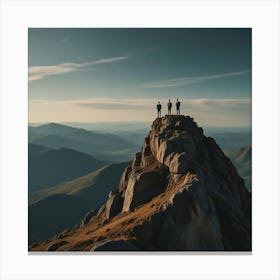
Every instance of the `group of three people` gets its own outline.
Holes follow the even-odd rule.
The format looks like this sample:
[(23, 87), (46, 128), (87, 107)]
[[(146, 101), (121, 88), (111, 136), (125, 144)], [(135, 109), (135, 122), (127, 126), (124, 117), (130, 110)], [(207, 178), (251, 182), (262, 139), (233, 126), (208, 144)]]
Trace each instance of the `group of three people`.
[[(161, 110), (162, 106), (160, 102), (161, 101), (158, 101), (157, 108), (157, 116), (160, 117), (161, 117)], [(176, 111), (177, 115), (180, 115), (180, 106), (181, 104), (179, 100), (177, 98), (176, 105)], [(170, 100), (170, 98), (167, 104), (168, 114), (169, 115), (171, 115), (172, 103)]]

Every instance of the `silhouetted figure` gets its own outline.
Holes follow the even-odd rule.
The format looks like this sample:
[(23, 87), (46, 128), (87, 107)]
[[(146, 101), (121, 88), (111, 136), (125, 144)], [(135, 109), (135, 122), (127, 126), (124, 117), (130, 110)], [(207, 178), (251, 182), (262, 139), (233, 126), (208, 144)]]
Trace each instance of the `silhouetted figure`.
[(176, 107), (177, 115), (180, 115), (180, 106), (181, 104), (179, 100), (177, 98)]
[(172, 114), (171, 113), (172, 104), (170, 100), (170, 98), (167, 104), (168, 110), (168, 115)]
[(156, 107), (157, 107), (157, 116), (158, 118), (161, 117), (161, 109), (162, 107), (159, 100), (158, 103)]

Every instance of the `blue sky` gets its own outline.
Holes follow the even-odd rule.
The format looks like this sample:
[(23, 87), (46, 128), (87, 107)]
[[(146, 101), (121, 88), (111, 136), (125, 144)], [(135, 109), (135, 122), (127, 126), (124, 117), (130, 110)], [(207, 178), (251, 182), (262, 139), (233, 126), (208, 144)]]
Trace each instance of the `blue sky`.
[(152, 121), (155, 117), (155, 105), (159, 99), (163, 105), (163, 115), (165, 111), (165, 104), (169, 98), (174, 101), (178, 98), (182, 101), (182, 113), (194, 116), (201, 125), (222, 126), (250, 126), (251, 118), (251, 29), (217, 29), (213, 28), (203, 29), (96, 29), (92, 28), (84, 29), (38, 29), (31, 28), (29, 32), (29, 122), (52, 122), (75, 121), (79, 122), (144, 121)]

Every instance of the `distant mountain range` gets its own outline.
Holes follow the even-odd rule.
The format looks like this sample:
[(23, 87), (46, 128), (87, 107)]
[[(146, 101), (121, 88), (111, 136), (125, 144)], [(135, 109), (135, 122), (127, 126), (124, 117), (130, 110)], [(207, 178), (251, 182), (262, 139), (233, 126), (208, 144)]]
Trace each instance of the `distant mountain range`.
[[(119, 184), (121, 175), (128, 163), (123, 161), (132, 160), (132, 154), (142, 146), (144, 137), (147, 132), (146, 128), (134, 130), (129, 129), (121, 131), (114, 130), (115, 134), (102, 132), (94, 132), (55, 123), (51, 123), (35, 127), (29, 126), (29, 148), (28, 152), (29, 162), (29, 243), (36, 242), (50, 237), (55, 234), (80, 222), (85, 213), (94, 208), (98, 209), (106, 200), (109, 192)], [(246, 146), (251, 140), (251, 133), (247, 131), (241, 132), (232, 132), (210, 131), (210, 133), (232, 161), (241, 177), (245, 180), (246, 188), (251, 191), (251, 145)], [(108, 165), (109, 161), (116, 163)], [(238, 148), (242, 145), (246, 147)]]
[(117, 135), (109, 133), (98, 133), (82, 129), (54, 123), (50, 123), (35, 127), (29, 126), (29, 143), (40, 145), (54, 149), (64, 148), (68, 148), (89, 154), (99, 159), (109, 161), (121, 161), (128, 160), (133, 154), (137, 148), (137, 145)]
[(87, 154), (67, 148), (62, 148), (57, 150), (34, 144), (28, 144), (28, 159), (28, 181), (29, 192), (44, 188), (79, 177), (95, 170), (107, 164), (107, 162), (98, 160)]
[(29, 199), (28, 215), (29, 219), (29, 243), (36, 242), (50, 237), (56, 233), (68, 227), (72, 227), (79, 222), (86, 212), (94, 208), (98, 209), (106, 200), (109, 192), (118, 185), (122, 172), (129, 163), (125, 162), (123, 163), (113, 164), (103, 167), (96, 171), (71, 181), (49, 188), (44, 189), (30, 194)]
[(247, 188), (247, 189), (251, 191), (252, 179), (252, 149), (251, 145), (247, 145), (247, 146), (227, 152), (226, 153), (226, 154), (231, 160), (237, 169), (240, 176), (245, 180), (245, 184)]
[[(50, 207), (63, 204), (62, 199), (67, 200), (65, 207), (61, 210), (64, 215), (70, 216), (64, 208), (69, 207), (68, 201), (69, 197), (84, 200), (83, 207), (87, 205), (96, 210), (89, 212), (74, 226), (65, 229), (51, 238), (30, 246), (28, 250), (37, 251), (125, 251), (129, 250), (144, 251), (251, 251), (251, 195), (233, 164), (220, 148), (213, 138), (205, 136), (202, 130), (191, 117), (171, 115), (156, 119), (153, 123), (150, 131), (144, 139), (142, 149), (134, 155), (133, 161), (129, 165), (125, 164), (119, 168), (120, 173), (115, 172), (116, 165), (111, 171), (107, 167), (78, 179), (40, 192), (42, 199), (29, 207), (36, 207), (30, 214), (30, 220), (32, 232), (29, 232), (30, 244), (35, 238), (36, 229), (41, 231), (44, 227), (40, 217), (45, 216), (46, 230), (55, 223), (61, 229), (61, 223), (73, 217), (64, 217), (60, 222), (56, 219), (60, 214), (60, 207), (54, 211), (43, 206), (49, 203)], [(245, 148), (241, 151), (229, 154), (238, 163), (247, 162), (250, 158), (250, 149)], [(105, 201), (93, 201), (94, 197), (102, 196)], [(119, 181), (112, 181), (112, 177), (118, 173)], [(56, 216), (54, 222), (49, 215), (49, 212)], [(59, 199), (61, 203), (49, 201)], [(73, 204), (77, 207), (78, 202), (73, 200)], [(40, 209), (44, 210), (40, 216)]]
[(226, 152), (231, 150), (238, 149), (251, 143), (251, 140), (252, 136), (251, 132), (223, 132), (225, 133), (220, 132), (216, 133), (210, 133), (209, 136), (213, 137), (222, 149), (222, 150)]
[[(126, 121), (122, 122), (89, 122), (85, 123), (81, 122), (65, 122), (59, 123), (66, 126), (69, 126), (75, 128), (80, 128), (85, 129), (90, 131), (94, 131), (100, 133), (107, 133), (109, 132), (115, 134), (116, 132), (123, 131), (133, 131), (145, 129), (146, 131), (150, 129), (150, 122), (132, 121)], [(42, 125), (45, 123), (29, 123), (29, 125), (33, 127), (37, 127)]]
[[(29, 126), (29, 143), (41, 145), (51, 148), (58, 149), (64, 147), (69, 148), (93, 155), (97, 159), (116, 162), (131, 160), (133, 155), (143, 144), (143, 139), (149, 130), (147, 123), (138, 123), (129, 122), (125, 123), (96, 123), (89, 124), (69, 123), (69, 125), (50, 123), (37, 126)], [(251, 130), (248, 128), (205, 128), (206, 135), (214, 138), (222, 149), (224, 151), (234, 150), (251, 143)], [(80, 125), (94, 131), (90, 131), (83, 128), (76, 128)], [(76, 127), (68, 126), (72, 125)]]

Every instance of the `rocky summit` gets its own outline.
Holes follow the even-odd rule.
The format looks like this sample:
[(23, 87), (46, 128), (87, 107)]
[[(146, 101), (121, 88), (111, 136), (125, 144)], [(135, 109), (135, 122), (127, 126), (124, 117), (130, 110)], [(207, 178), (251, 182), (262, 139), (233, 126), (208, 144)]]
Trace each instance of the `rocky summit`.
[(52, 238), (37, 244), (33, 244), (29, 249), (33, 251), (53, 250), (62, 251), (228, 251), (251, 251), (251, 195), (244, 186), (244, 182), (229, 159), (224, 154), (213, 138), (205, 136), (202, 128), (198, 127), (192, 117), (171, 115), (155, 119), (148, 135), (145, 139), (141, 151), (135, 154), (133, 161), (124, 170), (118, 186), (113, 186), (106, 202), (99, 210), (94, 210), (87, 214), (80, 224), (59, 234)]

